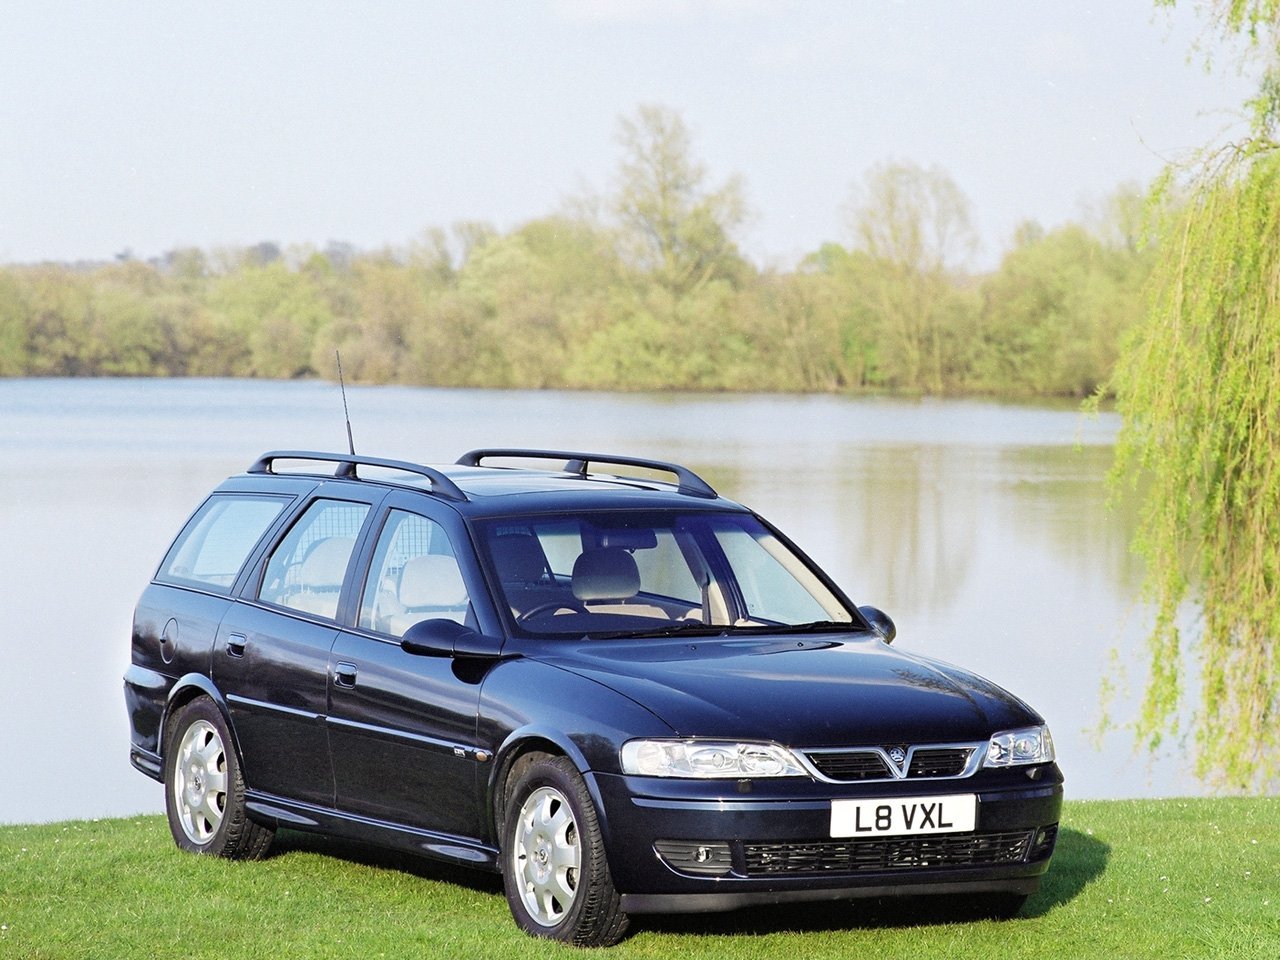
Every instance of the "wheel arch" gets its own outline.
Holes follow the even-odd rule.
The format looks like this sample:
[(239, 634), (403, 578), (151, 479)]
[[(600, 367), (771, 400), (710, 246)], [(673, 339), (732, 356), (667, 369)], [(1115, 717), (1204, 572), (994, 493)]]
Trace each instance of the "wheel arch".
[(505, 740), (496, 753), (486, 792), (486, 824), (495, 843), (500, 843), (505, 812), (510, 797), (509, 786), (516, 779), (513, 775), (522, 760), (534, 755), (564, 756), (571, 760), (586, 783), (597, 811), (597, 817), (603, 820), (599, 793), (590, 774), (590, 767), (583, 752), (571, 739), (549, 731), (531, 728), (515, 731)]
[(231, 744), (243, 769), (243, 757), (229, 707), (224, 696), (211, 679), (202, 674), (192, 673), (182, 677), (172, 687), (166, 700), (159, 730), (158, 749), (162, 765), (166, 762), (166, 751), (169, 738), (171, 719), (183, 708), (200, 696), (206, 696), (213, 702), (221, 714), (231, 736)]

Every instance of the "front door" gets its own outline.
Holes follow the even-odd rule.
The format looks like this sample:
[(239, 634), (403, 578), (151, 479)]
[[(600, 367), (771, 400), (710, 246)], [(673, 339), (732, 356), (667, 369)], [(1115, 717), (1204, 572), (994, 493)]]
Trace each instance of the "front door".
[(413, 655), (402, 650), (399, 640), (410, 625), (429, 618), (444, 618), (475, 626), (473, 563), (453, 545), (466, 534), (444, 507), (433, 518), (419, 502), (383, 510), (354, 629), (342, 632), (332, 649), (329, 731), (338, 807), (343, 812), (451, 836), (474, 838), (483, 836), (478, 767), (490, 758), (477, 739), (477, 718), (481, 677), (474, 666), (450, 658)]

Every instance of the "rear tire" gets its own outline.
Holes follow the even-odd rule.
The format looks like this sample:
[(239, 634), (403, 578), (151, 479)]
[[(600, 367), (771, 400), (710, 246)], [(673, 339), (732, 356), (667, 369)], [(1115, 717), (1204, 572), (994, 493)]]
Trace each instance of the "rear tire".
[(274, 835), (274, 829), (248, 819), (245, 806), (243, 777), (227, 724), (221, 712), (210, 698), (201, 696), (181, 707), (169, 723), (164, 760), (164, 777), (167, 817), (175, 843), (186, 851), (235, 859), (258, 859), (266, 854)]
[(502, 830), (502, 872), (507, 900), (518, 927), (532, 935), (585, 947), (609, 946), (622, 940), (630, 917), (621, 910), (621, 898), (613, 885), (607, 865), (597, 815), (582, 777), (568, 758), (535, 754), (521, 760), (512, 771)]

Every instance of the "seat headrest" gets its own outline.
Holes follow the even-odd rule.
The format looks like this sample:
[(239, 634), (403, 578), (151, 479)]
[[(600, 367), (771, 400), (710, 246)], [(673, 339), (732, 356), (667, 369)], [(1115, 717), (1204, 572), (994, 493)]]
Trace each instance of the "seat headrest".
[(344, 580), (349, 560), (354, 547), (354, 539), (347, 537), (330, 537), (316, 541), (311, 545), (298, 570), (298, 581), (309, 589), (339, 589)]
[(464, 606), (469, 598), (456, 559), (447, 555), (422, 555), (406, 562), (401, 573), (398, 590), (398, 600), (405, 608), (428, 607), (441, 607), (454, 608)]
[(635, 596), (640, 588), (640, 577), (637, 565), (632, 555), (622, 548), (600, 548), (586, 551), (576, 559), (572, 573), (572, 591), (576, 599), (583, 601), (608, 600), (625, 600)]
[(546, 558), (539, 540), (531, 534), (501, 534), (490, 541), (495, 567), (503, 583), (533, 583), (543, 580), (548, 569)]

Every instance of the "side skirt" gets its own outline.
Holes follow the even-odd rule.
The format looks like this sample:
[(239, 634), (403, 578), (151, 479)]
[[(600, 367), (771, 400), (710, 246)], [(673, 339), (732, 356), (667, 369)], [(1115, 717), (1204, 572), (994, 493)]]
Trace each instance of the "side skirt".
[(279, 827), (326, 834), (417, 854), (489, 872), (499, 872), (498, 849), (472, 839), (433, 832), (384, 821), (348, 814), (332, 809), (294, 802), (268, 794), (259, 794), (251, 791), (246, 798), (247, 811), (256, 820)]

